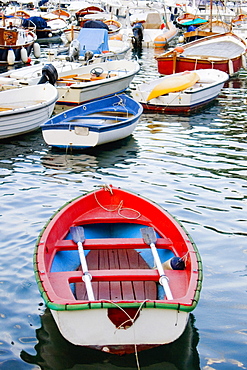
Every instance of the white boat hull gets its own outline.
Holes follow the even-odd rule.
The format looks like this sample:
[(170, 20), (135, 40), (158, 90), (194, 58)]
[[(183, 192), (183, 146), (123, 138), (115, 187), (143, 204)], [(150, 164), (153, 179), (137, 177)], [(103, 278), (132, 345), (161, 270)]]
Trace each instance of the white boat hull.
[[(1, 92), (0, 97), (0, 105), (1, 109), (0, 114), (0, 139), (3, 139), (30, 132), (39, 128), (42, 123), (49, 119), (53, 112), (57, 97), (57, 92), (55, 88), (49, 84), (45, 84), (21, 89), (17, 89), (9, 91)], [(33, 98), (36, 94), (36, 99)]]
[[(141, 68), (137, 61), (125, 60), (116, 60), (84, 66), (78, 63), (66, 62), (58, 62), (50, 63), (57, 69), (58, 75), (58, 80), (56, 84), (59, 96), (57, 102), (61, 104), (76, 105), (95, 99), (122, 92), (127, 89), (131, 81)], [(41, 65), (27, 67), (11, 72), (0, 74), (0, 84), (2, 90), (12, 89), (18, 86), (21, 86), (37, 84), (41, 77), (44, 64), (39, 64)], [(68, 77), (72, 76), (90, 75), (91, 70), (97, 68), (95, 69), (102, 68), (103, 74), (107, 77), (102, 79), (87, 80), (86, 82), (82, 79)]]
[(68, 148), (72, 147), (76, 149), (86, 148), (104, 144), (123, 139), (131, 135), (135, 128), (138, 122), (138, 120), (132, 124), (126, 127), (122, 128), (118, 128), (111, 131), (103, 132), (86, 131), (78, 129), (67, 130), (51, 129), (42, 131), (45, 142), (49, 145), (62, 148)]
[(185, 329), (189, 315), (187, 312), (168, 309), (161, 309), (145, 308), (140, 311), (139, 317), (135, 321), (133, 325), (126, 329), (118, 329), (111, 321), (108, 317), (108, 309), (94, 309), (63, 311), (57, 311), (51, 310), (52, 314), (61, 333), (68, 341), (76, 345), (87, 346), (99, 346), (140, 345), (163, 344), (170, 343), (178, 339)]
[[(203, 106), (215, 99), (219, 94), (225, 83), (228, 79), (228, 75), (226, 73), (213, 69), (211, 70), (200, 70), (194, 71), (200, 76), (200, 80), (193, 86), (182, 91), (176, 92), (172, 92), (168, 94), (162, 95), (156, 98), (152, 99), (147, 103), (147, 99), (150, 92), (157, 82), (161, 82), (163, 79), (156, 80), (149, 83), (139, 85), (136, 86), (136, 90), (131, 90), (131, 96), (145, 106), (146, 109), (154, 107), (158, 110), (168, 112), (170, 109), (179, 112), (184, 111), (188, 112)], [(164, 82), (165, 78), (163, 78)]]

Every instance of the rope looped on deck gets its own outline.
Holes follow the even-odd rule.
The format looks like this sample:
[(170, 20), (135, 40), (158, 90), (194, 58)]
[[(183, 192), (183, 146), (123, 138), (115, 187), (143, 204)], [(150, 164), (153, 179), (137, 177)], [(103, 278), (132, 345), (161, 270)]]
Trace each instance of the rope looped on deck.
[[(114, 212), (117, 211), (119, 216), (120, 216), (123, 218), (132, 220), (138, 219), (141, 215), (141, 213), (140, 212), (136, 210), (131, 208), (123, 207), (123, 201), (122, 199), (116, 207), (117, 208), (112, 209), (108, 209), (101, 204), (97, 198), (96, 194), (94, 191), (94, 196), (97, 203), (100, 207), (106, 211), (110, 212)], [(125, 210), (129, 210), (135, 212), (137, 215), (135, 217), (125, 216), (120, 212), (127, 211)], [(113, 196), (113, 191), (111, 187), (108, 185), (102, 185), (102, 187), (105, 191), (109, 191)]]

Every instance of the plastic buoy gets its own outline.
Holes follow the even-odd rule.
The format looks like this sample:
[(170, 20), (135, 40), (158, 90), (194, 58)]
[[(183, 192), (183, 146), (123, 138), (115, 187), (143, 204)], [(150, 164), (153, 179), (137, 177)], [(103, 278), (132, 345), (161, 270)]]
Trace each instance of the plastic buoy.
[(15, 55), (13, 49), (9, 49), (8, 52), (7, 57), (7, 61), (9, 65), (13, 65), (15, 61)]
[(230, 59), (229, 58), (228, 64), (229, 70), (229, 74), (230, 76), (234, 74), (234, 72), (233, 61)]
[(167, 45), (167, 41), (165, 37), (161, 35), (159, 36), (157, 36), (154, 40), (154, 47), (157, 48), (165, 48)]
[(245, 70), (246, 68), (246, 58), (245, 54), (242, 54), (242, 66)]
[(185, 268), (185, 263), (183, 259), (179, 257), (173, 257), (163, 263), (163, 267), (164, 269), (175, 270), (184, 270)]
[(39, 58), (41, 54), (40, 47), (41, 46), (37, 43), (34, 43), (33, 47), (33, 51), (35, 58)]
[(182, 36), (179, 36), (178, 41), (179, 43), (183, 43), (184, 41), (184, 36), (180, 35)]
[(174, 50), (180, 53), (182, 53), (184, 50), (185, 49), (181, 46), (177, 46), (177, 48), (176, 46)]
[(27, 63), (28, 59), (27, 51), (23, 46), (21, 49), (20, 56), (21, 54), (21, 59), (23, 63)]
[(121, 34), (118, 34), (110, 36), (110, 38), (108, 39), (113, 40), (122, 40), (122, 35)]

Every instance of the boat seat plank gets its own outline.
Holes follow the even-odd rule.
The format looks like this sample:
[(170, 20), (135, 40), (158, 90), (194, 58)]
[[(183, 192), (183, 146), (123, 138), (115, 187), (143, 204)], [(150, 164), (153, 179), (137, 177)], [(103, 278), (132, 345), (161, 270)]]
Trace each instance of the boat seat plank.
[(83, 81), (91, 81), (104, 79), (112, 77), (117, 76), (117, 74), (109, 73), (103, 73), (98, 77), (95, 76), (89, 73), (90, 74), (83, 74), (73, 77), (74, 80)]
[(70, 75), (62, 76), (57, 79), (57, 81), (62, 81), (71, 79), (78, 76), (78, 74), (72, 74)]
[[(143, 240), (142, 238), (100, 238), (98, 239), (86, 239), (83, 246), (85, 250), (102, 249), (145, 249), (150, 248)], [(77, 245), (71, 240), (59, 240), (56, 244), (56, 251), (67, 250), (77, 250)], [(168, 238), (164, 237), (162, 238), (158, 238), (156, 244), (156, 248), (163, 248), (170, 249), (173, 245), (172, 241)]]
[[(133, 300), (131, 299), (142, 300), (147, 299), (156, 300), (156, 290), (159, 279), (159, 275), (157, 269), (134, 269), (128, 270), (124, 269), (116, 270), (90, 270), (93, 282), (92, 283), (95, 299), (111, 300), (110, 287), (114, 279), (118, 284), (118, 292), (116, 289), (117, 285), (115, 285), (114, 290), (115, 294), (119, 294), (121, 289), (121, 299), (126, 300)], [(87, 294), (84, 282), (82, 282), (82, 272), (80, 266), (77, 271), (66, 271), (49, 273), (49, 280), (57, 296), (69, 300), (74, 300), (75, 298), (70, 288), (69, 283), (76, 283), (76, 298), (80, 300), (87, 300)], [(169, 279), (169, 283), (174, 299), (180, 298), (186, 295), (189, 282), (188, 272), (185, 270), (166, 270), (166, 274)], [(121, 281), (125, 279), (129, 279), (126, 281)], [(154, 292), (154, 284), (155, 286), (155, 295)]]

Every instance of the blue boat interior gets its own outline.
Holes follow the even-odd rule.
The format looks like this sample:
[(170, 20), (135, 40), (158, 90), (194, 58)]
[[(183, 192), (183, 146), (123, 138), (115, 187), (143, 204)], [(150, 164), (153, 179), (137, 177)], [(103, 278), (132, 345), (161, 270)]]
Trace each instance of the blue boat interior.
[[(140, 224), (128, 223), (97, 223), (93, 224), (83, 225), (85, 235), (85, 239), (115, 238), (142, 238), (140, 229), (144, 226)], [(71, 251), (60, 251), (55, 255), (50, 272), (71, 271), (76, 270), (80, 264), (79, 254), (77, 250)], [(138, 249), (137, 251), (151, 268), (155, 267), (154, 266), (154, 261), (152, 253), (149, 247), (144, 249)], [(174, 257), (174, 253), (168, 249), (158, 249), (159, 256), (162, 263), (171, 258)], [(69, 232), (66, 238), (68, 240), (73, 239)], [(91, 251), (85, 250), (85, 256)], [(159, 237), (158, 233), (156, 237)]]

